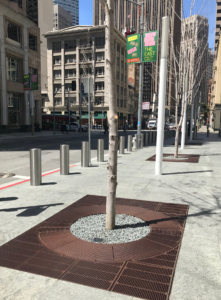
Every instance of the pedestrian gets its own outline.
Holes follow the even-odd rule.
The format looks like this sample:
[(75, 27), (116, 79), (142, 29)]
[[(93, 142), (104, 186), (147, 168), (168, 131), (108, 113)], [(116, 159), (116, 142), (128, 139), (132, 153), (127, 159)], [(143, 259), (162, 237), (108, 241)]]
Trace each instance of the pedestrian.
[(125, 136), (126, 134), (126, 127), (127, 126), (123, 125), (123, 130)]
[(105, 131), (104, 132), (105, 136), (107, 132), (108, 134), (108, 127), (106, 123), (104, 126)]

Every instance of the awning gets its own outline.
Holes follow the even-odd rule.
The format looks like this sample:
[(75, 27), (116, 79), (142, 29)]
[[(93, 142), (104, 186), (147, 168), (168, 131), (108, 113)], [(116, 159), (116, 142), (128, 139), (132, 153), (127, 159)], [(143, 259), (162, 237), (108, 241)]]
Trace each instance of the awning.
[(82, 114), (81, 119), (88, 119), (88, 114)]
[[(94, 115), (94, 119), (98, 119), (102, 120), (102, 112), (95, 112)], [(107, 118), (107, 113), (105, 112), (103, 112), (103, 120)]]

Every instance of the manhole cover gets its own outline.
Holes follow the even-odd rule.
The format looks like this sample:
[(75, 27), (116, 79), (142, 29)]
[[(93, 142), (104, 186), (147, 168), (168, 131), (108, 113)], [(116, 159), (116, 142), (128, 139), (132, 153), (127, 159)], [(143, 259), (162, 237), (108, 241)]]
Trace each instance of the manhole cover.
[(15, 176), (15, 174), (13, 173), (0, 173), (0, 178), (9, 178)]
[(73, 223), (70, 229), (72, 234), (78, 238), (88, 242), (92, 242), (106, 244), (115, 244), (126, 243), (136, 241), (145, 237), (149, 234), (150, 230), (148, 223), (144, 221), (139, 218), (124, 214), (116, 214), (116, 224), (114, 230), (105, 230), (106, 214), (95, 214), (97, 215), (92, 215), (78, 219), (75, 223)]

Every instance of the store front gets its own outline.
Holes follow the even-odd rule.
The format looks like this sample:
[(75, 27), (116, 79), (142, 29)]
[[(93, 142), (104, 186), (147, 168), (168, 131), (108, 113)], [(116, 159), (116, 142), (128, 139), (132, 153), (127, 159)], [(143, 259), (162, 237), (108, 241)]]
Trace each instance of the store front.
[(107, 125), (107, 113), (106, 111), (102, 112), (104, 113), (100, 112), (95, 111), (94, 114), (94, 125), (97, 126), (102, 125), (102, 119), (103, 121), (103, 126), (106, 125)]

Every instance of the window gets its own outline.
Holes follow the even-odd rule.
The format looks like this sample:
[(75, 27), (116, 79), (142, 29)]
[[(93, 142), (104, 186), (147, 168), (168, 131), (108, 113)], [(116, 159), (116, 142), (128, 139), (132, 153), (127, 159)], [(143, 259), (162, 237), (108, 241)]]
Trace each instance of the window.
[(68, 69), (70, 70), (65, 70), (65, 78), (74, 77), (76, 77), (76, 69)]
[(60, 84), (54, 84), (54, 93), (58, 92), (61, 93), (62, 89)]
[(123, 87), (121, 87), (121, 95), (123, 95)]
[[(70, 97), (70, 105), (73, 106), (71, 105), (76, 105), (77, 101), (76, 102), (76, 97)], [(68, 102), (69, 100), (67, 96), (65, 99), (65, 105), (68, 105)]]
[(8, 93), (7, 95), (8, 105), (8, 125), (11, 126), (15, 126), (19, 125), (20, 121), (18, 120), (20, 120), (19, 101), (19, 94)]
[(121, 48), (121, 55), (125, 56), (124, 55), (124, 50), (125, 49)]
[(21, 9), (22, 7), (22, 0), (18, 0), (18, 5)]
[(126, 96), (126, 87), (124, 90), (124, 96)]
[(19, 43), (21, 42), (21, 27), (9, 21), (6, 22), (7, 30), (7, 37), (10, 39), (15, 41)]
[(120, 52), (120, 46), (121, 45), (117, 44), (117, 51)]
[(104, 53), (105, 52), (98, 52), (100, 53), (96, 53), (96, 61), (103, 61), (105, 56)]
[(117, 66), (120, 66), (120, 60), (118, 56), (117, 61)]
[(125, 74), (125, 83), (127, 83), (127, 76)]
[(15, 58), (13, 58), (7, 57), (6, 62), (7, 60), (7, 80), (18, 82), (19, 80), (19, 68), (21, 68), (21, 61)]
[(37, 37), (31, 34), (29, 34), (29, 49), (34, 50), (32, 51), (37, 51)]
[(58, 97), (60, 98), (55, 98), (55, 106), (63, 105), (62, 104), (62, 98)]
[(67, 55), (69, 56), (65, 56), (65, 63), (76, 63), (76, 55)]
[(127, 105), (127, 101), (125, 100), (124, 100), (124, 107), (125, 109)]
[(104, 90), (104, 82), (97, 82), (96, 81), (95, 86), (96, 91), (100, 90)]
[(117, 99), (117, 107), (119, 107), (120, 106), (119, 101), (119, 99)]
[(61, 64), (61, 57), (59, 56), (55, 56), (54, 59), (54, 64)]
[(125, 63), (125, 70), (127, 70), (127, 63)]
[(53, 51), (56, 52), (60, 52), (61, 50), (61, 43), (59, 42), (55, 43), (53, 43)]
[(124, 76), (125, 75), (121, 74), (121, 79), (122, 83), (124, 80)]
[(65, 92), (72, 91), (72, 84), (70, 83), (66, 83), (65, 86)]
[(119, 95), (119, 85), (117, 85), (117, 92)]
[(105, 37), (98, 37), (100, 38), (95, 38), (95, 46), (98, 48), (103, 48), (105, 45)]
[(117, 73), (117, 77), (116, 75), (118, 81), (120, 78), (120, 74), (118, 70)]
[(65, 50), (70, 50), (68, 51), (72, 50), (76, 50), (76, 41), (66, 41), (65, 44)]
[(121, 60), (121, 68), (124, 69), (124, 62), (125, 61)]
[(100, 67), (102, 68), (96, 68), (96, 76), (103, 76), (104, 74), (104, 67)]
[(30, 67), (29, 70), (29, 74), (34, 75), (38, 75), (38, 69), (37, 69)]
[(61, 70), (54, 70), (54, 79), (61, 78)]

